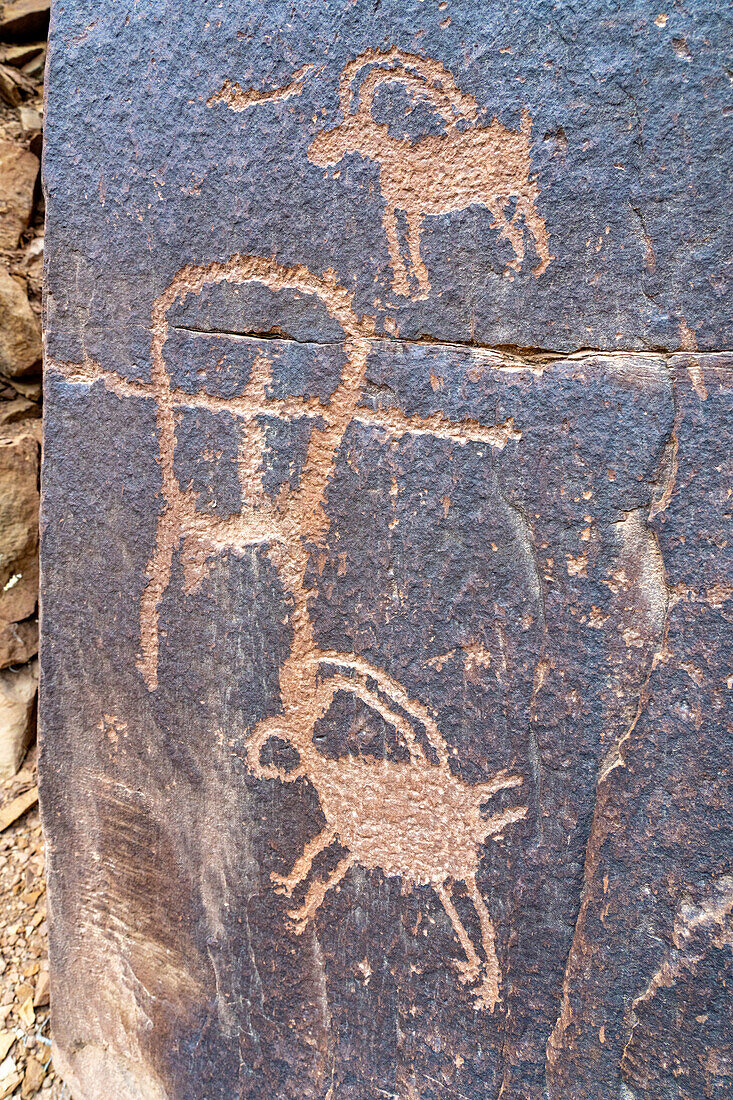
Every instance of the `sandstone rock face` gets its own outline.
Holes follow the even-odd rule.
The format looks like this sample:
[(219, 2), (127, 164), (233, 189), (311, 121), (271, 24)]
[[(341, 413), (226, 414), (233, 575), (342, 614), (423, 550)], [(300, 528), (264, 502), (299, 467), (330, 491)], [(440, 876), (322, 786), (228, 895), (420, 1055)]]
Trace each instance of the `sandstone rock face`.
[(21, 377), (33, 372), (38, 367), (42, 352), (40, 327), (36, 318), (31, 309), (26, 293), (17, 280), (5, 270), (0, 267), (0, 317), (2, 321), (0, 328), (0, 374), (10, 378)]
[(35, 660), (22, 667), (0, 671), (0, 778), (7, 778), (13, 776), (19, 768), (35, 729), (35, 709), (38, 681), (38, 662)]
[(38, 652), (38, 618), (32, 617), (20, 622), (14, 621), (3, 623), (0, 627), (0, 669), (13, 665), (19, 665), (26, 662)]
[(0, 624), (17, 623), (33, 614), (36, 606), (38, 587), (38, 522), (39, 500), (38, 482), (39, 450), (37, 439), (30, 435), (24, 434), (14, 439), (3, 439), (0, 433)]
[[(605, 1), (588, 8), (412, 1), (291, 7), (180, 4), (175, 22), (154, 6), (127, 18), (106, 1), (56, 8), (49, 68), (47, 360), (43, 527), (42, 809), (49, 839), (54, 1059), (78, 1100), (325, 1098), (625, 1100), (724, 1096), (733, 1085), (729, 1027), (733, 898), (730, 699), (732, 358), (724, 294), (725, 220), (717, 188), (724, 157), (719, 12), (702, 3), (624, 13)], [(120, 80), (82, 84), (100, 55)], [(83, 108), (88, 140), (67, 135)]]
[(31, 37), (40, 38), (45, 34), (49, 24), (50, 0), (12, 0), (4, 4), (2, 15), (0, 19), (0, 41), (23, 41)]
[(39, 168), (39, 160), (33, 153), (12, 142), (0, 142), (0, 248), (16, 249), (21, 234), (28, 225), (32, 211), (34, 190)]
[(16, 394), (13, 398), (0, 400), (0, 669), (26, 663), (38, 651), (38, 627), (36, 609), (39, 576), (38, 561), (40, 410), (37, 404)]

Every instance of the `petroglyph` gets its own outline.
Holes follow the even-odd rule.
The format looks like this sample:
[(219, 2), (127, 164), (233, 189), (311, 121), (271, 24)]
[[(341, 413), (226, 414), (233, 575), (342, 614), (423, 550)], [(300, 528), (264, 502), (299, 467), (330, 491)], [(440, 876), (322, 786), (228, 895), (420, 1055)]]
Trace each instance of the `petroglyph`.
[[(343, 121), (330, 130), (321, 131), (308, 149), (309, 160), (322, 167), (334, 167), (350, 152), (379, 163), (381, 188), (384, 204), (383, 226), (387, 237), (395, 293), (410, 297), (410, 276), (417, 281), (416, 299), (426, 298), (430, 290), (428, 271), (421, 255), (421, 236), (425, 217), (451, 213), (475, 205), (485, 206), (495, 218), (491, 225), (511, 245), (514, 255), (506, 270), (519, 271), (525, 255), (524, 228), (529, 229), (539, 261), (533, 272), (539, 277), (551, 260), (546, 226), (536, 207), (540, 189), (530, 174), (530, 113), (522, 109), (520, 130), (507, 129), (494, 117), (488, 125), (480, 124), (480, 107), (474, 97), (460, 90), (451, 74), (437, 61), (394, 49), (386, 51), (368, 50), (346, 65), (341, 75), (339, 97)], [(389, 83), (403, 85), (416, 99), (429, 103), (443, 122), (444, 132), (412, 141), (391, 137), (388, 124), (375, 121), (374, 102), (377, 89)], [(409, 267), (404, 263), (397, 224), (398, 211), (405, 215)], [(516, 199), (513, 215), (507, 218), (506, 209)], [(362, 69), (370, 70), (361, 80)]]
[(207, 100), (207, 106), (211, 107), (218, 103), (222, 102), (238, 113), (248, 107), (261, 104), (266, 102), (283, 101), (295, 96), (301, 96), (306, 81), (315, 70), (313, 65), (306, 64), (297, 70), (286, 85), (260, 91), (254, 88), (244, 89), (237, 83), (232, 83), (228, 78), (224, 83), (221, 89)]
[(660, 966), (656, 969), (644, 990), (635, 997), (628, 1014), (630, 1029), (622, 1054), (622, 1068), (635, 1074), (643, 1064), (635, 1042), (641, 1014), (662, 990), (670, 989), (690, 974), (695, 972), (711, 949), (723, 949), (733, 947), (733, 923), (730, 916), (733, 911), (733, 879), (728, 874), (719, 878), (696, 906), (690, 899), (681, 903), (675, 918), (672, 935), (673, 946), (668, 948)]
[[(492, 228), (508, 241), (514, 253), (506, 272), (520, 271), (525, 255), (524, 232), (528, 229), (539, 260), (533, 271), (538, 277), (551, 261), (546, 223), (538, 211), (539, 186), (530, 175), (530, 111), (522, 109), (520, 130), (507, 129), (495, 116), (486, 126), (481, 124), (482, 110), (474, 97), (460, 90), (452, 75), (436, 60), (394, 49), (369, 49), (346, 65), (340, 76), (339, 99), (343, 121), (330, 130), (319, 131), (308, 150), (309, 161), (321, 167), (335, 167), (350, 152), (379, 163), (381, 192), (384, 202), (383, 225), (387, 239), (395, 294), (424, 300), (430, 293), (429, 275), (420, 251), (424, 218), (459, 211), (474, 205), (486, 207), (493, 216)], [(441, 121), (445, 131), (413, 141), (391, 136), (388, 125), (374, 120), (374, 101), (378, 89), (387, 84), (401, 84), (416, 100), (429, 104)], [(301, 94), (306, 81), (313, 75), (313, 65), (299, 68), (286, 86), (265, 91), (245, 90), (229, 81), (206, 102), (209, 107), (222, 103), (236, 111)], [(404, 262), (397, 220), (398, 211), (405, 215), (408, 264)], [(417, 292), (410, 294), (410, 278), (417, 281)], [(514, 202), (514, 210), (509, 218), (507, 208)]]
[[(377, 427), (396, 438), (408, 435), (430, 435), (463, 446), (469, 443), (480, 443), (501, 451), (511, 441), (521, 440), (522, 434), (511, 417), (497, 425), (485, 426), (473, 420), (452, 421), (439, 412), (424, 417), (417, 414), (407, 415), (392, 407), (376, 409), (357, 407), (353, 417), (354, 422)], [(175, 388), (171, 392), (171, 404), (174, 410), (189, 409), (205, 409), (214, 413), (225, 412), (242, 421), (261, 416), (273, 416), (285, 422), (320, 419), (324, 406), (318, 398), (267, 398), (242, 396), (224, 398), (202, 391), (193, 394)], [(76, 363), (48, 359), (49, 368), (60, 372), (68, 382), (90, 385), (98, 381), (116, 395), (149, 398), (154, 397), (149, 384), (129, 380), (89, 359)]]
[[(133, 383), (87, 359), (78, 363), (48, 362), (69, 382), (87, 385), (100, 381), (119, 397), (153, 399), (156, 410), (163, 503), (140, 611), (141, 652), (138, 667), (150, 691), (158, 686), (160, 603), (170, 583), (174, 553), (180, 551), (187, 594), (198, 588), (215, 556), (262, 544), (292, 602), (288, 619), (293, 635), (289, 654), (279, 670), (280, 713), (264, 718), (247, 736), (248, 767), (254, 776), (288, 783), (307, 776), (317, 794), (326, 825), (306, 846), (287, 876), (273, 875), (275, 888), (289, 896), (306, 882), (316, 856), (337, 844), (346, 851), (325, 880), (314, 880), (289, 916), (295, 933), (302, 932), (331, 891), (355, 864), (401, 879), (404, 890), (430, 885), (441, 902), (466, 958), (458, 965), (459, 980), (471, 986), (477, 1007), (493, 1010), (499, 999), (501, 981), (494, 924), (476, 882), (482, 845), (526, 816), (524, 805), (490, 815), (483, 808), (500, 791), (520, 786), (523, 778), (503, 771), (476, 786), (466, 783), (451, 769), (449, 751), (432, 713), (388, 673), (355, 654), (319, 649), (308, 603), (319, 595), (306, 584), (310, 548), (324, 546), (330, 523), (324, 507), (327, 486), (348, 426), (356, 420), (396, 436), (427, 433), (463, 446), (473, 443), (500, 448), (520, 435), (510, 420), (499, 426), (483, 426), (475, 421), (453, 422), (441, 414), (408, 417), (395, 408), (372, 410), (361, 407), (374, 323), (353, 313), (350, 295), (329, 271), (319, 278), (304, 267), (285, 267), (270, 259), (236, 254), (224, 262), (182, 268), (154, 305), (152, 315), (151, 381)], [(165, 358), (170, 309), (211, 284), (258, 283), (276, 292), (290, 289), (319, 300), (344, 332), (344, 365), (330, 400), (270, 397), (272, 362), (261, 350), (256, 357), (241, 395), (229, 398), (212, 396), (203, 387), (191, 395), (173, 386)], [(230, 413), (241, 432), (237, 463), (242, 500), (241, 511), (222, 517), (197, 511), (195, 492), (181, 487), (174, 470), (177, 413), (185, 407)], [(321, 754), (313, 740), (315, 725), (326, 717), (337, 693), (349, 694), (392, 727), (407, 749), (408, 760), (374, 760), (348, 755), (333, 760)], [(269, 417), (313, 422), (298, 488), (285, 484), (274, 497), (265, 492), (262, 477), (266, 445), (264, 422)], [(298, 752), (298, 764), (290, 769), (261, 761), (262, 750), (272, 738), (288, 743)], [(477, 918), (481, 944), (475, 944), (459, 913), (452, 890), (463, 882)]]

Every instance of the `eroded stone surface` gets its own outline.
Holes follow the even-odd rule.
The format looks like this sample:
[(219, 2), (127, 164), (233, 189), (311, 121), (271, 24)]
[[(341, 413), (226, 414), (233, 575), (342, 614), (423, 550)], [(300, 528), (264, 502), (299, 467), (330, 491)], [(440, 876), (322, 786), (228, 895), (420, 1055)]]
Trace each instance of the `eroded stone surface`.
[(36, 659), (23, 666), (0, 671), (0, 778), (6, 779), (15, 775), (19, 768), (35, 729), (35, 707), (38, 683), (38, 663)]
[(37, 156), (13, 142), (0, 141), (0, 248), (9, 249), (17, 248), (21, 234), (28, 226), (32, 211), (34, 191), (40, 165)]
[[(726, 637), (729, 603), (731, 357), (698, 350), (724, 341), (724, 314), (706, 310), (718, 253), (675, 252), (669, 226), (640, 246), (629, 195), (646, 195), (656, 157), (672, 168), (682, 155), (658, 89), (684, 64), (691, 113), (713, 109), (695, 90), (711, 71), (705, 5), (669, 16), (535, 9), (524, 17), (504, 6), (386, 2), (371, 9), (337, 3), (247, 16), (226, 3), (213, 22), (186, 4), (174, 29), (150, 8), (125, 18), (113, 5), (57, 10), (50, 73), (48, 358), (44, 488), (43, 809), (50, 839), (55, 1062), (80, 1098), (367, 1098), (667, 1096), (720, 1095), (732, 1078), (723, 1018), (731, 936)], [(76, 68), (100, 48), (125, 81), (85, 110), (114, 141), (71, 151), (57, 135), (75, 109)], [(677, 174), (664, 200), (690, 241), (706, 213)], [(95, 208), (94, 230), (70, 198), (71, 183)], [(651, 255), (665, 287), (649, 292)], [(699, 262), (711, 278), (687, 290)]]
[(0, 631), (4, 631), (6, 624), (15, 624), (27, 619), (35, 612), (38, 596), (39, 570), (38, 566), (39, 462), (39, 443), (32, 431), (20, 430), (14, 435), (0, 428)]
[(0, 269), (0, 307), (2, 311), (2, 329), (0, 329), (0, 374), (13, 378), (22, 378), (37, 371), (42, 353), (40, 326), (30, 306), (26, 292), (17, 280), (4, 269)]

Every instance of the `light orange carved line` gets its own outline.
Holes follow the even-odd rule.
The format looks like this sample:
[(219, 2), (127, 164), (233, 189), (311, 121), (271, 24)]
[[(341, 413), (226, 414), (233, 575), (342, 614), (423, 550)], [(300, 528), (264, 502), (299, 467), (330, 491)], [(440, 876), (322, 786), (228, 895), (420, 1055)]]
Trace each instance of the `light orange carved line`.
[(357, 681), (352, 680), (346, 677), (336, 675), (328, 679), (329, 689), (334, 692), (343, 691), (356, 697), (377, 713), (398, 732), (402, 735), (410, 752), (411, 758), (425, 760), (424, 752), (416, 737), (415, 732), (409, 722), (402, 717), (398, 712), (388, 706), (380, 699), (379, 695)]
[(447, 767), (449, 758), (447, 746), (439, 730), (434, 718), (423, 704), (411, 699), (402, 684), (381, 669), (377, 668), (364, 659), (353, 655), (348, 655), (332, 651), (319, 651), (310, 658), (313, 663), (330, 664), (352, 669), (362, 676), (373, 679), (381, 690), (405, 711), (424, 726), (429, 740), (436, 752), (441, 764)]
[(301, 95), (306, 81), (316, 68), (312, 64), (306, 64), (294, 72), (290, 81), (285, 85), (262, 90), (251, 88), (243, 90), (239, 84), (226, 79), (221, 89), (210, 97), (207, 101), (207, 106), (212, 107), (219, 103), (224, 103), (235, 112), (240, 112), (252, 106), (274, 101), (282, 101)]
[[(387, 408), (372, 410), (359, 406), (355, 412), (352, 420), (365, 425), (378, 427), (398, 438), (408, 434), (430, 435), (464, 445), (468, 442), (483, 443), (501, 451), (508, 441), (519, 441), (522, 437), (512, 418), (494, 426), (484, 426), (474, 420), (452, 421), (440, 412), (424, 417), (415, 414), (408, 416), (397, 409)], [(176, 407), (200, 407), (216, 412), (222, 411), (245, 418), (256, 416), (273, 416), (286, 421), (321, 417), (326, 407), (318, 398), (276, 398), (254, 399), (243, 397), (221, 398), (201, 391), (190, 395), (180, 390), (174, 390), (173, 400)]]
[[(525, 818), (527, 813), (527, 807), (519, 807), (506, 810), (499, 814), (484, 820), (482, 835), (484, 841), (490, 837), (500, 836), (508, 825), (517, 823)], [(506, 788), (521, 785), (520, 783), (514, 782), (507, 782), (502, 785)], [(515, 780), (520, 777), (510, 777)]]
[(452, 421), (439, 412), (423, 417), (416, 415), (408, 416), (396, 409), (384, 408), (372, 411), (359, 408), (354, 416), (355, 420), (366, 425), (377, 426), (388, 432), (397, 439), (407, 435), (428, 435), (451, 441), (462, 446), (469, 442), (486, 444), (498, 450), (502, 450), (508, 442), (522, 440), (521, 431), (515, 428), (513, 418), (509, 418), (499, 425), (486, 427), (474, 420)]
[(436, 892), (451, 922), (460, 944), (466, 956), (466, 962), (458, 967), (461, 981), (473, 983), (479, 981), (481, 966), (481, 962), (473, 943), (466, 930), (453, 903), (449, 886), (439, 882), (436, 886)]
[(258, 354), (252, 364), (251, 373), (244, 390), (243, 399), (245, 403), (253, 407), (246, 417), (238, 451), (238, 470), (243, 507), (267, 507), (261, 472), (261, 458), (266, 446), (266, 434), (255, 411), (257, 405), (265, 405), (267, 387), (272, 383), (271, 362), (265, 355)]
[(273, 873), (269, 876), (277, 891), (290, 896), (295, 888), (303, 882), (309, 873), (315, 858), (336, 840), (336, 830), (331, 826), (327, 826), (315, 837), (305, 845), (302, 855), (297, 859), (289, 875), (283, 876)]
[(132, 381), (113, 371), (102, 367), (97, 361), (85, 356), (84, 360), (77, 362), (62, 361), (48, 356), (44, 361), (45, 368), (62, 376), (67, 383), (81, 385), (91, 385), (98, 381), (103, 383), (107, 389), (122, 397), (138, 397), (149, 398), (153, 396), (149, 383)]
[[(369, 49), (347, 64), (342, 71), (339, 88), (339, 100), (344, 116), (351, 113), (355, 96), (354, 83), (360, 71), (371, 65), (376, 65), (394, 76), (400, 76), (400, 69), (405, 74), (414, 75), (426, 89), (426, 94), (439, 93), (440, 102), (450, 109), (450, 114), (443, 117), (473, 121), (478, 117), (478, 104), (474, 97), (461, 91), (450, 72), (437, 60), (406, 52), (394, 47), (385, 51), (378, 48)], [(376, 83), (370, 75), (372, 82), (368, 84), (366, 93), (362, 89), (361, 96), (365, 106), (371, 109)]]
[(496, 932), (487, 907), (477, 885), (475, 875), (471, 875), (465, 881), (478, 918), (481, 932), (482, 944), (486, 960), (483, 977), (477, 996), (480, 1007), (487, 1007), (492, 1012), (500, 997), (500, 988), (501, 974), (496, 949)]
[(293, 924), (293, 928), (296, 934), (302, 934), (306, 927), (308, 922), (318, 910), (328, 892), (336, 886), (344, 877), (355, 861), (351, 854), (343, 857), (325, 881), (316, 880), (309, 888), (303, 903), (298, 909), (288, 912)]

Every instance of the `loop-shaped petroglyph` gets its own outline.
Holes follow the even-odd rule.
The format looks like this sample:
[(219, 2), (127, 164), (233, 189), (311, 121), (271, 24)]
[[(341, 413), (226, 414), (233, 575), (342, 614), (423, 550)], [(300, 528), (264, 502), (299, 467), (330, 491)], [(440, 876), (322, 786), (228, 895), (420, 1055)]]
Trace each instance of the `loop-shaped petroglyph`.
[[(354, 314), (351, 296), (329, 271), (319, 278), (304, 267), (288, 267), (263, 257), (236, 255), (223, 262), (183, 267), (155, 303), (152, 311), (151, 382), (130, 382), (92, 362), (47, 364), (71, 382), (89, 384), (99, 380), (123, 398), (152, 398), (156, 407), (162, 504), (140, 612), (141, 652), (138, 667), (150, 690), (157, 689), (161, 601), (170, 584), (174, 553), (180, 552), (186, 592), (195, 590), (215, 557), (260, 544), (269, 556), (290, 599), (291, 650), (279, 670), (280, 710), (259, 722), (246, 738), (249, 771), (258, 778), (290, 782), (307, 777), (315, 790), (327, 825), (308, 843), (287, 876), (272, 876), (275, 887), (289, 895), (306, 881), (316, 856), (337, 843), (346, 852), (328, 878), (311, 882), (300, 905), (289, 913), (295, 933), (301, 932), (353, 864), (401, 878), (404, 889), (432, 885), (466, 954), (458, 975), (473, 988), (477, 1006), (492, 1010), (499, 999), (500, 977), (493, 923), (476, 883), (482, 844), (526, 816), (524, 805), (488, 815), (483, 808), (499, 791), (519, 787), (522, 778), (502, 771), (486, 782), (471, 786), (453, 772), (448, 748), (431, 711), (390, 674), (355, 654), (319, 649), (308, 602), (318, 594), (308, 588), (309, 547), (324, 545), (330, 525), (324, 505), (328, 486), (348, 425), (361, 420), (394, 435), (430, 434), (462, 444), (475, 441), (499, 447), (518, 435), (510, 421), (500, 427), (450, 421), (442, 415), (406, 416), (398, 410), (371, 411), (360, 407), (374, 323)], [(329, 400), (271, 397), (271, 361), (260, 349), (241, 394), (226, 398), (209, 394), (203, 384), (195, 394), (175, 388), (165, 359), (171, 308), (219, 283), (258, 283), (274, 292), (295, 291), (318, 300), (344, 332), (342, 372)], [(198, 511), (194, 493), (181, 487), (175, 472), (176, 416), (180, 408), (206, 408), (231, 414), (241, 432), (237, 466), (243, 502), (239, 511), (224, 517)], [(320, 753), (313, 738), (315, 725), (326, 717), (338, 692), (349, 694), (391, 726), (408, 750), (406, 760), (371, 760), (350, 755), (334, 759)], [(284, 484), (275, 497), (265, 492), (262, 477), (266, 447), (263, 416), (313, 421), (299, 485)], [(451, 889), (464, 882), (478, 919), (483, 959), (459, 915)], [(260, 758), (271, 738), (286, 742), (298, 753), (298, 765), (289, 770)]]

